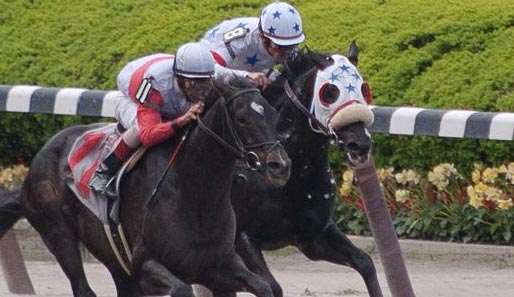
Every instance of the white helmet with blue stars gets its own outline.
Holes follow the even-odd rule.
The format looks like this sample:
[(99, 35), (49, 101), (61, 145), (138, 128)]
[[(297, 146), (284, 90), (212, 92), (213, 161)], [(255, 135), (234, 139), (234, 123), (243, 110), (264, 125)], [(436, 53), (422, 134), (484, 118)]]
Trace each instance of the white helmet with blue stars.
[(298, 11), (291, 5), (286, 2), (276, 2), (272, 3), (263, 8), (260, 18), (260, 27), (264, 36), (270, 39), (275, 44), (283, 46), (289, 46), (296, 45), (304, 41), (305, 37), (303, 33), (302, 20)]

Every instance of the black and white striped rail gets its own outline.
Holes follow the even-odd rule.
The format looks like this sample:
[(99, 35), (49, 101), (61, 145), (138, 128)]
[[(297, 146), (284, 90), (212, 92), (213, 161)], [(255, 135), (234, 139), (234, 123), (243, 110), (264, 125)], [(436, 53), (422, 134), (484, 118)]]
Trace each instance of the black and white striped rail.
[(115, 102), (114, 98), (118, 91), (106, 91), (85, 89), (73, 88), (53, 88), (25, 85), (17, 85), (13, 86), (5, 85), (0, 85), (0, 111), (35, 113), (46, 113), (64, 115), (78, 115), (93, 116), (114, 117)]
[[(449, 110), (427, 109), (411, 107), (393, 107), (371, 106), (376, 120), (369, 130), (374, 133), (383, 133), (403, 135), (422, 135), (457, 138), (472, 138), (498, 140), (514, 140), (514, 113), (498, 112), (480, 112), (468, 110)], [(108, 91), (72, 88), (53, 88), (25, 85), (0, 85), (0, 111), (17, 112), (40, 113), (110, 117), (114, 115), (116, 91)]]

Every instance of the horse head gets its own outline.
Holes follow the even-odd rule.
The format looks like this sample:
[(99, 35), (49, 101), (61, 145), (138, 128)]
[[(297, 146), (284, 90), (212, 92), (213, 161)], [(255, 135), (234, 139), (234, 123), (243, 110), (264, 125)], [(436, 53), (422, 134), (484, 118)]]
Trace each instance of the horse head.
[(258, 89), (254, 88), (250, 81), (246, 79), (232, 79), (229, 84), (219, 81), (215, 82), (215, 92), (218, 98), (215, 104), (221, 104), (224, 110), (225, 134), (230, 134), (219, 138), (221, 143), (240, 158), (247, 168), (260, 173), (264, 175), (271, 185), (278, 187), (284, 185), (289, 178), (291, 162), (284, 148), (278, 140), (274, 127), (277, 116), (275, 109), (267, 102)]
[(317, 132), (333, 138), (336, 142), (347, 154), (349, 161), (353, 163), (364, 163), (368, 161), (371, 150), (371, 137), (366, 128), (373, 123), (373, 114), (368, 106), (372, 99), (369, 86), (363, 79), (354, 64), (357, 60), (357, 53), (354, 44), (350, 49), (352, 60), (340, 54), (326, 55), (309, 51), (303, 52), (299, 51), (292, 54), (287, 60), (284, 73), (287, 79), (284, 86), (288, 97), (294, 101), (295, 96), (302, 105), (296, 104), (305, 114), (308, 118), (311, 129)]

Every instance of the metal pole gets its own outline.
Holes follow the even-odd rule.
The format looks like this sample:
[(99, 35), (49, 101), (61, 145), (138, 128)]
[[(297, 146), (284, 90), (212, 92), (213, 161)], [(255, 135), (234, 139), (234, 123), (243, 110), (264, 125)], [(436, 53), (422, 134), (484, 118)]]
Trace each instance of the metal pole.
[(356, 165), (353, 168), (362, 197), (366, 211), (367, 216), (379, 254), (390, 290), (393, 297), (416, 297), (411, 284), (396, 234), (384, 197), (377, 174), (373, 158), (372, 157), (368, 163)]
[(3, 237), (0, 241), (0, 262), (4, 276), (10, 292), (17, 294), (27, 294), (34, 295), (35, 293), (34, 289), (27, 271), (24, 262), (15, 234), (10, 230)]

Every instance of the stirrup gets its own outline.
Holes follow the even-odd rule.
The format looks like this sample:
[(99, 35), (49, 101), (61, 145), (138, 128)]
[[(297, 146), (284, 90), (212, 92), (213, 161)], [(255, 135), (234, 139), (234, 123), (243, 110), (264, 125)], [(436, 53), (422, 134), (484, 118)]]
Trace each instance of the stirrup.
[(116, 188), (116, 179), (117, 175), (115, 175), (109, 179), (102, 194), (108, 199), (114, 201), (118, 199), (118, 194)]
[(92, 178), (89, 183), (89, 187), (95, 192), (99, 193), (103, 193), (106, 189), (108, 184), (111, 177), (105, 173), (101, 173), (95, 172), (94, 176)]

